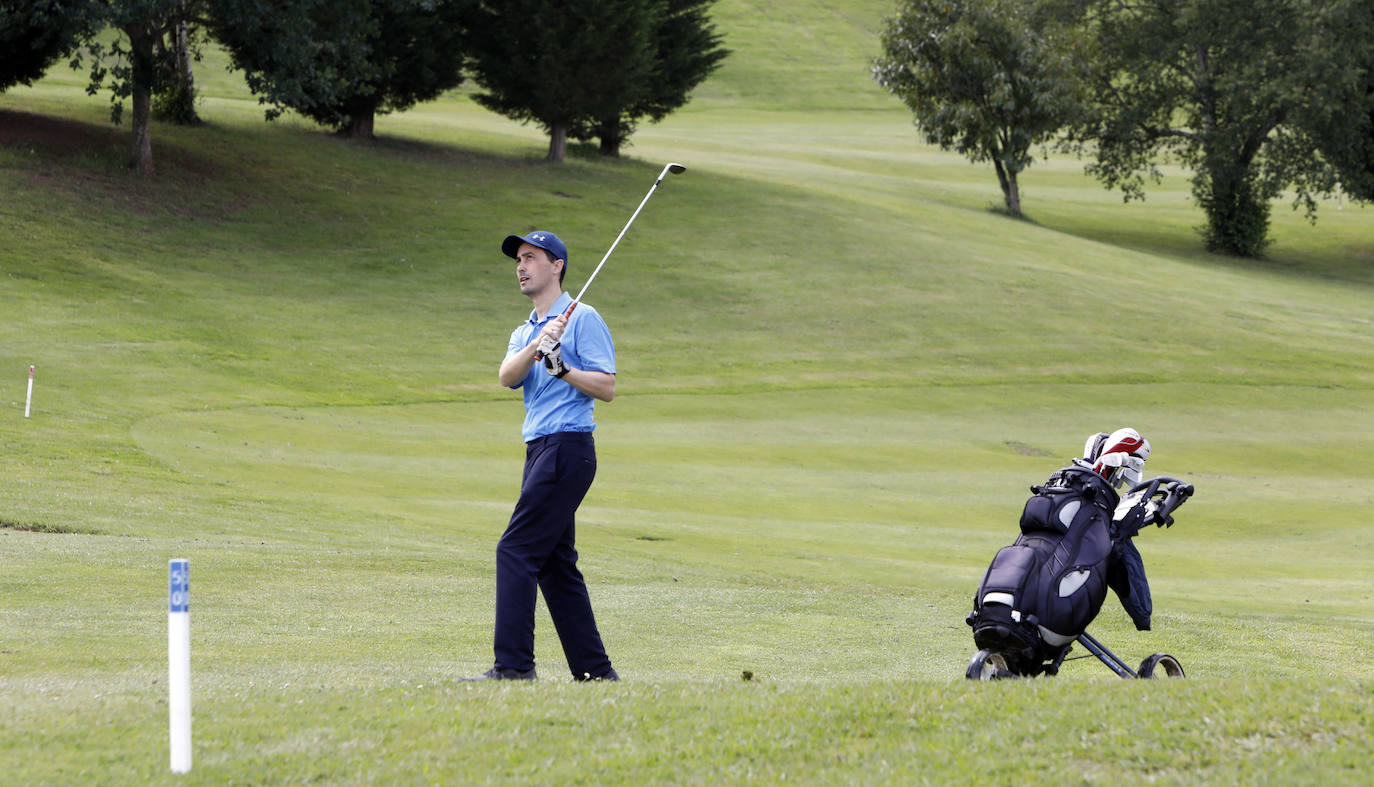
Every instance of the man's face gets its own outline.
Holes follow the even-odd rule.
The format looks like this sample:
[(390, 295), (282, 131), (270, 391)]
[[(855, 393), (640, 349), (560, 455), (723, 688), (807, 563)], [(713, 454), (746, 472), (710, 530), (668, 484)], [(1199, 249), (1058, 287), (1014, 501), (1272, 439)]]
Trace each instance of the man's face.
[(533, 297), (551, 287), (555, 288), (559, 287), (559, 274), (563, 263), (559, 261), (555, 262), (550, 259), (551, 255), (544, 250), (527, 243), (522, 243), (517, 252), (516, 269), (519, 284), (522, 294)]

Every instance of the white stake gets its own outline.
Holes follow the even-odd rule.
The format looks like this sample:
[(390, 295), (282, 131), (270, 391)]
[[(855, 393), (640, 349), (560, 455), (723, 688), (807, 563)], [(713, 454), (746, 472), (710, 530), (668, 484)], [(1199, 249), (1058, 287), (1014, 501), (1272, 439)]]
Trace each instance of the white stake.
[(175, 773), (185, 773), (190, 771), (192, 763), (191, 726), (190, 638), (189, 627), (189, 562), (186, 558), (169, 560), (168, 667), (170, 739), (170, 768)]
[(27, 391), (25, 413), (25, 418), (29, 418), (34, 379), (34, 366), (31, 364), (29, 372)]

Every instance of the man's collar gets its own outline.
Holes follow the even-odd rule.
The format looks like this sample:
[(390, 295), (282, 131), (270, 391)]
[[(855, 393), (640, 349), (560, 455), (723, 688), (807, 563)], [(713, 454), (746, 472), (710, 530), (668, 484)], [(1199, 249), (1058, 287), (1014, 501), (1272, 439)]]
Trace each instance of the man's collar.
[(555, 302), (542, 320), (538, 318), (537, 310), (532, 309), (529, 318), (529, 322), (534, 325), (538, 325), (546, 321), (551, 317), (563, 313), (572, 304), (572, 297), (565, 290)]

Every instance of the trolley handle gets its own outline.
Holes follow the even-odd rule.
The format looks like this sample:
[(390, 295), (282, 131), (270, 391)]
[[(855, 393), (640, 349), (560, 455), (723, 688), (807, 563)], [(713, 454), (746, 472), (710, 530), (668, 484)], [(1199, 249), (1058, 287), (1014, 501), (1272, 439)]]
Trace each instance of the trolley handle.
[(1160, 477), (1134, 485), (1127, 495), (1143, 492), (1141, 499), (1152, 505), (1152, 519), (1156, 526), (1169, 527), (1175, 522), (1171, 514), (1192, 496), (1195, 490), (1193, 486), (1174, 478), (1166, 477)]

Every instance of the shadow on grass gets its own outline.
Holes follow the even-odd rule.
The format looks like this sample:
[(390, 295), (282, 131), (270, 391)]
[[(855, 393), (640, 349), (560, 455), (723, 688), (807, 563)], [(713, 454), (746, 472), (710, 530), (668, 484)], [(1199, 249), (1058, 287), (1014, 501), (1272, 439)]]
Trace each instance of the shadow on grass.
[[(8, 109), (0, 109), (0, 147), (8, 148), (18, 154), (33, 156), (40, 165), (78, 164), (110, 171), (123, 171), (134, 177), (128, 168), (130, 137), (129, 126), (109, 124), (94, 124), (76, 120)], [(220, 171), (213, 159), (159, 139), (154, 133), (154, 161), (160, 170), (210, 177), (217, 175)], [(211, 124), (201, 122), (195, 128), (209, 128)]]
[(547, 160), (545, 150), (541, 147), (531, 148), (529, 153), (517, 156), (480, 152), (460, 145), (381, 133), (371, 138), (354, 138), (320, 129), (314, 133), (339, 144), (348, 145), (365, 154), (387, 156), (420, 163), (433, 162), (480, 168), (496, 168), (508, 173), (510, 167), (519, 167), (526, 171), (556, 171), (567, 164), (578, 162), (601, 166), (649, 171), (656, 166), (652, 163), (639, 160), (630, 155), (608, 156), (601, 154), (598, 144), (591, 142), (568, 141), (564, 163), (555, 163)]
[[(130, 128), (0, 108), (0, 150), (11, 153), (5, 165), (35, 187), (78, 202), (145, 215), (219, 219), (285, 190), (330, 186), (328, 175), (329, 158), (341, 154), (375, 161), (452, 167), (471, 172), (482, 172), (508, 180), (532, 174), (557, 172), (563, 165), (547, 162), (542, 153), (519, 156), (482, 152), (452, 144), (391, 135), (362, 139), (342, 136), (323, 127), (242, 130), (207, 122), (184, 128), (156, 122), (153, 127), (154, 176), (142, 177), (128, 169)], [(601, 168), (650, 171), (655, 165), (628, 157), (603, 157), (593, 143), (570, 143), (568, 162), (588, 163)], [(317, 168), (310, 184), (293, 183), (281, 170)], [(264, 141), (249, 142), (250, 135), (277, 135)], [(556, 196), (575, 198), (580, 195), (555, 192)]]
[(22, 522), (0, 519), (0, 530), (8, 530), (49, 534), (98, 535), (103, 535), (102, 531), (88, 528), (77, 528), (58, 525), (51, 525), (36, 523)]
[(128, 126), (94, 123), (0, 108), (0, 149), (11, 153), (7, 166), (37, 190), (49, 192), (60, 199), (102, 210), (117, 206), (126, 212), (147, 216), (171, 216), (220, 215), (233, 208), (219, 200), (206, 200), (205, 184), (222, 178), (226, 170), (216, 159), (160, 138), (154, 128), (154, 160), (158, 172), (151, 177), (138, 175), (128, 167), (130, 132)]
[(1079, 238), (1135, 252), (1170, 258), (1200, 265), (1239, 271), (1254, 271), (1309, 279), (1314, 278), (1374, 286), (1374, 234), (1362, 243), (1350, 244), (1343, 248), (1309, 249), (1286, 244), (1270, 235), (1273, 244), (1268, 253), (1260, 257), (1250, 258), (1207, 251), (1200, 228), (1204, 218), (1199, 212), (1197, 226), (1182, 232), (1176, 225), (1158, 225), (1141, 216), (1138, 220), (1107, 225), (1096, 218), (1090, 221), (1078, 221), (1071, 217), (1040, 211), (1035, 218), (1021, 217), (1035, 225)]
[(1005, 204), (999, 203), (989, 203), (986, 209), (987, 212), (1001, 217), (1038, 226), (1037, 222), (1024, 213), (1013, 213)]

